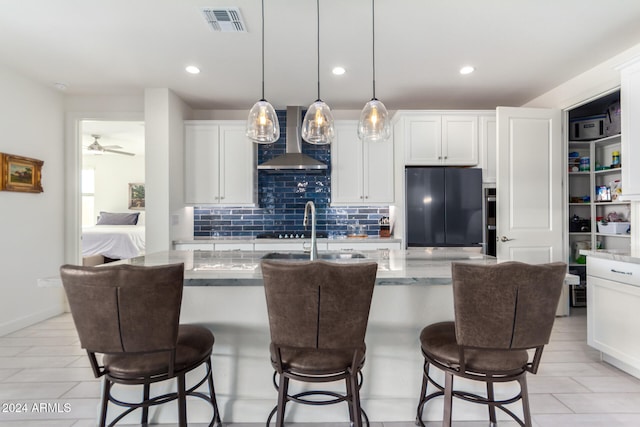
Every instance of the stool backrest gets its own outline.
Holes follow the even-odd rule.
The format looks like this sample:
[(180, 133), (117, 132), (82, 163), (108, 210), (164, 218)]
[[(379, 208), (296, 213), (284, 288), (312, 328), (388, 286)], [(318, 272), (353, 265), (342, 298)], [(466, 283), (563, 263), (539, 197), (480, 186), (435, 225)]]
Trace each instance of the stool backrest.
[(61, 277), (82, 347), (90, 353), (115, 353), (164, 351), (176, 349), (183, 284), (184, 264), (169, 265), (148, 267), (127, 265), (88, 267), (65, 265), (60, 268)]
[(549, 340), (567, 268), (565, 263), (554, 263), (535, 265), (512, 261), (493, 265), (477, 265), (461, 263), (452, 263), (452, 271), (455, 314), (456, 337), (459, 345), (466, 347), (493, 349), (526, 349), (544, 346)]
[(269, 320), (272, 344), (281, 346), (316, 349), (355, 348), (363, 345), (377, 270), (377, 263), (344, 264), (321, 261), (300, 262), (262, 261), (262, 269)]

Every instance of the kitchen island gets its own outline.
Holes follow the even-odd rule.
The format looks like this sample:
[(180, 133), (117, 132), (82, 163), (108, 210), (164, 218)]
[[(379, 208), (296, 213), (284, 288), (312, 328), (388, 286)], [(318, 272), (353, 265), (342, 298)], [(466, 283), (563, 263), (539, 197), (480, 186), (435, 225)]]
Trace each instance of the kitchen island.
[[(269, 328), (259, 263), (265, 252), (170, 251), (146, 255), (117, 263), (149, 266), (180, 262), (185, 263), (185, 284), (181, 314), (181, 322), (202, 324), (210, 328), (215, 335), (213, 354), (214, 376), (223, 422), (264, 422), (276, 402), (277, 393), (272, 384), (273, 371), (269, 359)], [(453, 319), (453, 300), (451, 284), (451, 261), (493, 264), (497, 261), (476, 251), (447, 248), (428, 249), (361, 251), (365, 258), (339, 259), (335, 262), (378, 262), (378, 271), (366, 337), (367, 359), (364, 369), (364, 382), (361, 392), (363, 406), (371, 421), (410, 421), (414, 419), (421, 381), (423, 359), (418, 339), (421, 328), (432, 322)], [(347, 404), (341, 404), (319, 407), (289, 404), (286, 422), (348, 422)], [(194, 422), (205, 422), (208, 415), (208, 408), (196, 399), (189, 403), (189, 418)], [(486, 419), (486, 408), (470, 405), (468, 410), (456, 410), (453, 415), (460, 419)], [(176, 422), (171, 404), (155, 415), (156, 422)], [(437, 404), (427, 409), (425, 416), (430, 419), (442, 419)], [(344, 383), (335, 385), (340, 390)]]

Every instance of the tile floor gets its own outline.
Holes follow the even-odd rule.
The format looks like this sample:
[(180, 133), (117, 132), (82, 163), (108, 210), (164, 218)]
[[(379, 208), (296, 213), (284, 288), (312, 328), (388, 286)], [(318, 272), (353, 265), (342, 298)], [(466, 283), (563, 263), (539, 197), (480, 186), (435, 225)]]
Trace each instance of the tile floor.
[[(93, 378), (86, 355), (79, 347), (77, 336), (70, 314), (64, 314), (0, 338), (0, 427), (71, 427), (95, 426), (95, 413), (99, 397), (99, 382)], [(640, 381), (600, 361), (599, 353), (586, 345), (586, 314), (584, 309), (573, 309), (571, 317), (557, 318), (550, 343), (546, 348), (538, 375), (528, 377), (532, 409), (535, 427), (611, 427), (640, 426)], [(373, 422), (371, 427), (413, 427), (413, 420), (405, 422)], [(456, 422), (453, 426), (466, 427), (486, 427), (488, 422)], [(256, 427), (263, 424), (232, 424), (231, 427)], [(516, 426), (514, 422), (500, 422), (499, 426)], [(439, 423), (429, 422), (427, 427), (437, 427)], [(347, 423), (340, 423), (331, 427), (347, 427)], [(17, 411), (26, 407), (26, 413)]]

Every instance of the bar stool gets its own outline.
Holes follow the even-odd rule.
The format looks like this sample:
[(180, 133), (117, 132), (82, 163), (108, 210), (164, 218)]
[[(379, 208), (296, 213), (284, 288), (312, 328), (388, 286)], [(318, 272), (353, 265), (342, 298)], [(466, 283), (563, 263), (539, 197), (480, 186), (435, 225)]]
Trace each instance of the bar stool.
[[(267, 420), (267, 427), (276, 413), (276, 426), (283, 427), (286, 403), (290, 401), (313, 405), (326, 405), (346, 401), (348, 405), (350, 422), (357, 427), (362, 427), (362, 418), (369, 425), (368, 419), (360, 403), (360, 389), (362, 385), (362, 368), (364, 364), (366, 348), (364, 340), (377, 270), (377, 263), (342, 264), (322, 261), (299, 262), (275, 261), (263, 261), (261, 265), (267, 305), (271, 338), (270, 350), (271, 360), (274, 371), (273, 381), (278, 394), (278, 401)], [(289, 393), (289, 380), (307, 383), (325, 383), (345, 380), (345, 394), (327, 390), (309, 390), (294, 394)], [(317, 399), (318, 395), (327, 399)]]
[[(554, 263), (539, 265), (531, 265), (519, 262), (506, 262), (493, 265), (477, 265), (461, 263), (452, 263), (452, 270), (455, 322), (442, 322), (426, 326), (419, 335), (424, 361), (422, 388), (417, 409), (416, 423), (424, 427), (422, 417), (425, 404), (435, 397), (444, 396), (444, 410), (442, 426), (451, 427), (453, 396), (470, 402), (488, 405), (491, 426), (496, 426), (496, 407), (514, 419), (521, 426), (531, 427), (531, 419), (526, 380), (526, 372), (536, 374), (544, 346), (548, 343), (567, 268), (565, 263)], [(453, 388), (454, 376), (486, 383), (487, 397)], [(514, 397), (497, 400), (494, 393), (494, 383), (503, 383), (517, 381), (521, 389)], [(522, 400), (524, 422), (505, 405)], [(436, 381), (429, 372), (432, 365), (445, 373), (444, 385)], [(428, 383), (436, 387), (436, 391), (427, 394)], [(530, 360), (529, 349), (535, 350)]]
[[(221, 425), (212, 376), (211, 355), (214, 336), (207, 328), (195, 325), (179, 325), (179, 319), (182, 296), (184, 268), (183, 263), (163, 266), (149, 267), (126, 265), (95, 267), (85, 267), (65, 265), (60, 268), (62, 280), (82, 348), (86, 349), (95, 377), (104, 377), (99, 425), (105, 427), (109, 402), (127, 408), (108, 425), (112, 426), (136, 409), (141, 409), (141, 425), (148, 425), (149, 407), (177, 400), (178, 404), (178, 422), (181, 427), (187, 425), (186, 396), (193, 396), (203, 399), (211, 405), (213, 413), (209, 426)], [(111, 392), (114, 384), (143, 385), (142, 399), (137, 402), (125, 402), (114, 397)], [(151, 397), (150, 390), (152, 384), (174, 378), (177, 380), (177, 391)], [(186, 388), (185, 375), (204, 365), (204, 375), (196, 384)], [(197, 391), (204, 382), (208, 383), (208, 394)], [(103, 354), (102, 365), (98, 360), (97, 354)]]

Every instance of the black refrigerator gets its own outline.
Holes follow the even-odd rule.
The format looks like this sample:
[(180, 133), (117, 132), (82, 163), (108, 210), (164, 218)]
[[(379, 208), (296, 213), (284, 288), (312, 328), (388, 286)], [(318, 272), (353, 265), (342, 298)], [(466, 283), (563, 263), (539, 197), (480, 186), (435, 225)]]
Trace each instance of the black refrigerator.
[(407, 167), (405, 171), (407, 230), (407, 246), (431, 247), (444, 246), (482, 246), (483, 239), (482, 186), (482, 170), (477, 168), (439, 167)]

